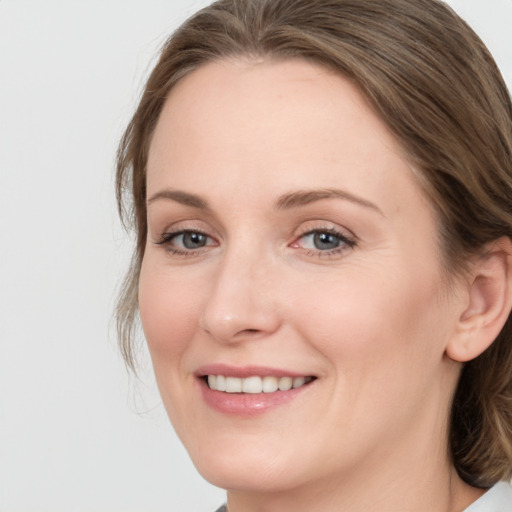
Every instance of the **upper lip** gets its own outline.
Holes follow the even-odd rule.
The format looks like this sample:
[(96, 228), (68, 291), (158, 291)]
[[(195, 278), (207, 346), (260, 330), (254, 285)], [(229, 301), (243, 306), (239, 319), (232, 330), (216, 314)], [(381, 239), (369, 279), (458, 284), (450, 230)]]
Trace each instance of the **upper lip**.
[(200, 367), (194, 372), (197, 377), (204, 377), (208, 375), (219, 375), (243, 378), (247, 378), (253, 376), (260, 376), (293, 377), (291, 378), (299, 377), (314, 376), (311, 374), (292, 371), (284, 369), (262, 366), (253, 365), (235, 366), (219, 363), (217, 364), (208, 364)]

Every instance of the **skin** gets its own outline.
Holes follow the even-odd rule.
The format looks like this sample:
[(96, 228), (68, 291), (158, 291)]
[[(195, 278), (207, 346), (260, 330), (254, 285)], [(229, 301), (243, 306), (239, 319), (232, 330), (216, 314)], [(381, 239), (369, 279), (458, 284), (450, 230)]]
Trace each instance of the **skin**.
[[(212, 483), (228, 490), (229, 512), (266, 511), (461, 511), (482, 493), (461, 482), (448, 459), (447, 426), (450, 403), (462, 365), (446, 355), (459, 333), (460, 319), (469, 304), (463, 285), (447, 287), (436, 234), (435, 215), (417, 183), (401, 147), (355, 87), (345, 79), (311, 63), (295, 60), (280, 62), (229, 61), (209, 63), (185, 77), (170, 93), (156, 128), (150, 148), (148, 166), (148, 239), (140, 276), (139, 300), (141, 317), (162, 398), (173, 425), (201, 474)], [(290, 402), (250, 419), (217, 412), (204, 402), (195, 372), (204, 364), (271, 366), (318, 378)], [(283, 205), (278, 200), (289, 193), (326, 189), (344, 191), (342, 196)], [(318, 248), (309, 232), (335, 231), (348, 240), (331, 252)], [(164, 237), (185, 230), (206, 234), (206, 246), (187, 250), (180, 235)], [(195, 195), (195, 203), (173, 194), (169, 190)]]

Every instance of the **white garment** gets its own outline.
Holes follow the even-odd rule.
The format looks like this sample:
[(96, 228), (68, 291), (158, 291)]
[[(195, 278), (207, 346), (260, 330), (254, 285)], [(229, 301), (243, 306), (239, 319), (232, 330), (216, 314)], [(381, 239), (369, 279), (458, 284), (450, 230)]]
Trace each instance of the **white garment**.
[(512, 487), (506, 482), (499, 482), (486, 492), (483, 496), (463, 511), (464, 512), (512, 512)]

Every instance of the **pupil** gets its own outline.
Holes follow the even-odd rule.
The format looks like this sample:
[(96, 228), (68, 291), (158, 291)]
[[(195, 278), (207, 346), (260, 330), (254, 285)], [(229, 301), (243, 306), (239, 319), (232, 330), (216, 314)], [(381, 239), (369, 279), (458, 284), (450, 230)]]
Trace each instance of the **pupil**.
[(340, 241), (335, 235), (327, 233), (318, 233), (314, 235), (314, 244), (317, 249), (322, 250), (334, 249), (340, 246)]
[(200, 233), (185, 233), (183, 236), (183, 245), (188, 249), (194, 249), (204, 247), (206, 243), (206, 236)]

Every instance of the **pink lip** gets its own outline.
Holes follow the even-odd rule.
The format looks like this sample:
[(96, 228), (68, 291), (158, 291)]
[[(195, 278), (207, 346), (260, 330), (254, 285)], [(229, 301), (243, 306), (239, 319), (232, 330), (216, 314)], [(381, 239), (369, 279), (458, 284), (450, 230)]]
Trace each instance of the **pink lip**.
[(214, 364), (201, 367), (195, 372), (202, 396), (207, 405), (218, 412), (229, 415), (248, 418), (260, 415), (268, 411), (289, 403), (310, 387), (312, 383), (302, 387), (285, 391), (278, 391), (271, 393), (250, 394), (246, 393), (229, 393), (212, 390), (207, 385), (203, 377), (207, 375), (221, 375), (242, 378), (253, 376), (300, 377), (306, 375), (279, 369), (255, 366), (234, 367), (222, 364)]

